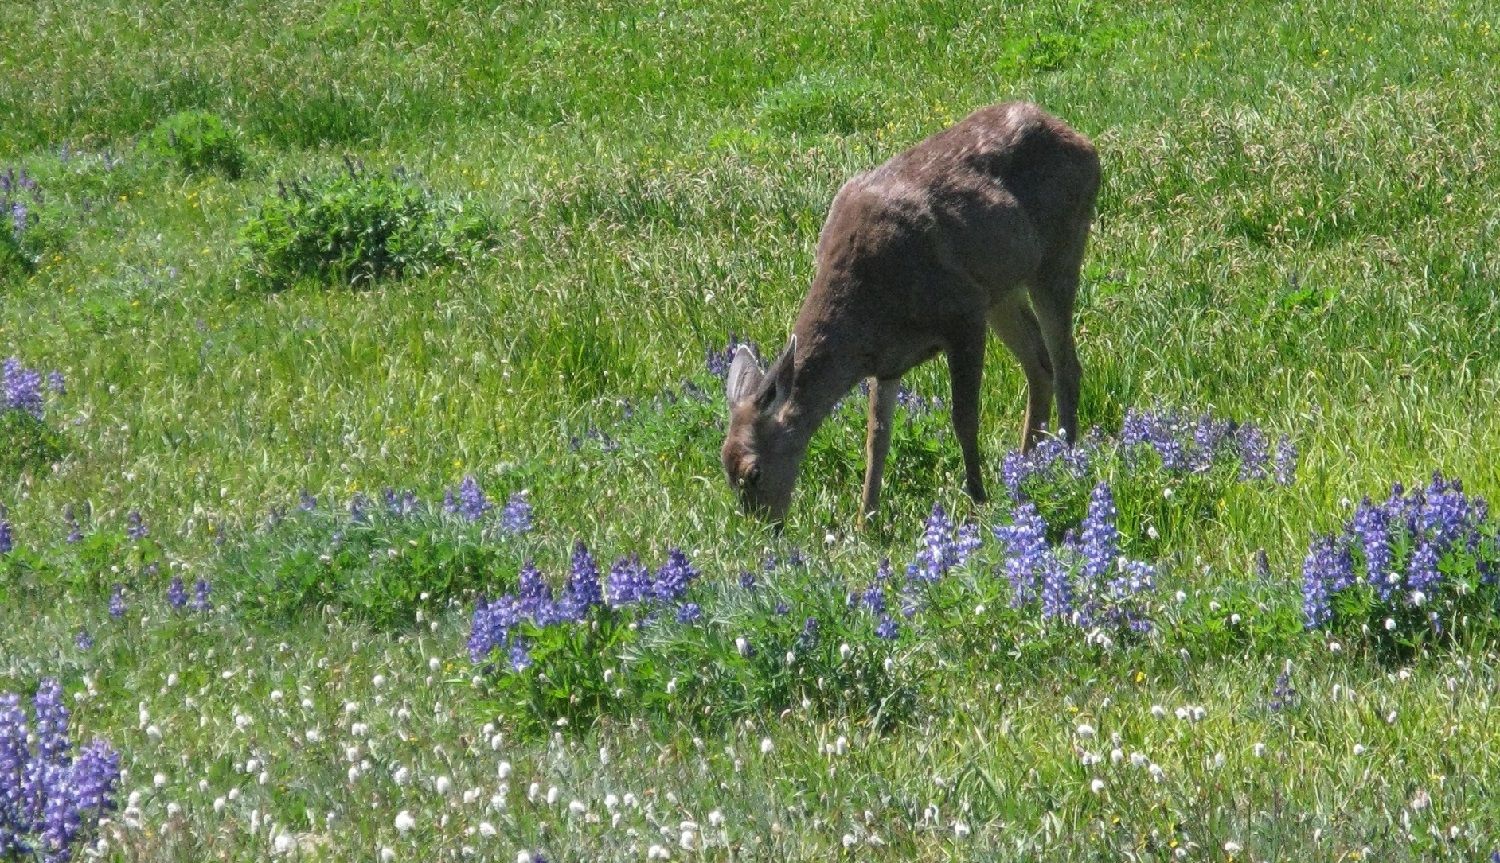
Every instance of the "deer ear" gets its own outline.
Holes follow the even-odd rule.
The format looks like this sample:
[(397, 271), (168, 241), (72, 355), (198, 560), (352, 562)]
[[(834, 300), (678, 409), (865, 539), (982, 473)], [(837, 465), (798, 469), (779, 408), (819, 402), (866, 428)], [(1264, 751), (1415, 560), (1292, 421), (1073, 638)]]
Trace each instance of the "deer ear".
[(774, 413), (791, 393), (795, 368), (796, 336), (792, 335), (787, 347), (767, 372), (755, 396), (757, 409), (764, 414)]
[(728, 403), (732, 406), (751, 396), (761, 385), (763, 375), (751, 351), (746, 346), (740, 345), (736, 352), (727, 377), (726, 392)]

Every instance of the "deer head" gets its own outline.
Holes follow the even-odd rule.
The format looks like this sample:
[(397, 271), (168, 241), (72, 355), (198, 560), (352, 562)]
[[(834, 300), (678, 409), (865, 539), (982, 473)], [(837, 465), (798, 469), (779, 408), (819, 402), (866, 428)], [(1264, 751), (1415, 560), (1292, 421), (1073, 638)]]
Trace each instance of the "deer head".
[(787, 348), (767, 372), (763, 372), (748, 347), (740, 346), (733, 359), (727, 380), (726, 394), (729, 407), (729, 430), (721, 452), (721, 460), (730, 483), (747, 513), (766, 515), (780, 523), (789, 509), (793, 490), (807, 441), (792, 425), (787, 406), (792, 392), (796, 339), (794, 335)]

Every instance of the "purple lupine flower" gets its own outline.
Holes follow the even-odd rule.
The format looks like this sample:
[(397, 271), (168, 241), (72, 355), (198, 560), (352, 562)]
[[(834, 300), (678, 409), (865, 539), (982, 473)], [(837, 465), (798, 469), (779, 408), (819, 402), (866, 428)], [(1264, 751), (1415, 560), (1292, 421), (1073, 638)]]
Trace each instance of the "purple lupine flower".
[(568, 608), (568, 615), (574, 622), (581, 622), (589, 609), (603, 603), (603, 593), (597, 563), (581, 540), (575, 542), (572, 557), (569, 577), (565, 589), (564, 605)]
[(90, 651), (94, 647), (95, 641), (94, 637), (85, 629), (80, 629), (75, 636), (75, 646), (79, 651), (84, 652)]
[(883, 557), (878, 564), (875, 576), (877, 583), (889, 581), (894, 576), (894, 570), (891, 564), (889, 557)]
[(886, 612), (886, 597), (883, 587), (878, 582), (869, 587), (859, 595), (859, 599), (872, 614), (881, 615)]
[(1363, 554), (1367, 582), (1376, 592), (1382, 601), (1388, 600), (1400, 578), (1392, 569), (1393, 555), (1389, 513), (1385, 507), (1373, 505), (1367, 496), (1357, 507), (1349, 529), (1351, 541), (1357, 543)]
[(486, 497), (482, 489), (472, 475), (465, 475), (456, 492), (450, 488), (445, 494), (444, 509), (449, 512), (458, 514), (471, 521), (477, 521), (493, 506)]
[(1044, 522), (1033, 503), (1027, 501), (1018, 505), (1013, 514), (1012, 524), (994, 527), (992, 532), (1004, 550), (1006, 572), (1012, 588), (1012, 606), (1019, 607), (1037, 598), (1041, 575), (1049, 566), (1053, 555), (1047, 544)]
[(742, 571), (739, 576), (739, 583), (742, 589), (749, 591), (753, 591), (757, 588), (757, 584), (755, 576), (751, 571)]
[(530, 531), (533, 526), (532, 508), (525, 498), (523, 493), (516, 493), (509, 498), (501, 514), (501, 527), (504, 532), (513, 535), (517, 535)]
[(508, 654), (511, 670), (517, 673), (521, 672), (532, 666), (534, 661), (529, 653), (529, 649), (523, 638), (517, 637), (511, 641)]
[[(1058, 617), (1066, 620), (1072, 617), (1075, 609), (1072, 580), (1070, 570), (1054, 555), (1049, 553), (1043, 561), (1040, 576), (1040, 589), (1041, 609), (1044, 617)], [(1088, 625), (1082, 620), (1080, 625)]]
[(1307, 628), (1321, 628), (1332, 621), (1331, 596), (1337, 591), (1332, 587), (1341, 580), (1343, 569), (1333, 535), (1323, 535), (1315, 539), (1304, 561), (1303, 576), (1304, 617)]
[(1409, 599), (1413, 605), (1418, 606), (1422, 604), (1433, 596), (1441, 579), (1441, 575), (1438, 569), (1440, 557), (1437, 545), (1430, 541), (1423, 541), (1418, 545), (1409, 562), (1406, 578), (1406, 586), (1410, 592)]
[(309, 493), (306, 489), (302, 489), (299, 494), (299, 508), (305, 512), (313, 512), (317, 506), (317, 498)]
[(349, 505), (349, 513), (351, 522), (358, 524), (366, 522), (366, 511), (369, 501), (367, 497), (361, 493), (356, 493), (351, 499)]
[(941, 504), (935, 502), (926, 524), (922, 548), (907, 571), (908, 578), (915, 581), (933, 582), (939, 579), (958, 563), (958, 550), (953, 539), (953, 526)]
[(680, 606), (677, 612), (676, 618), (679, 623), (689, 623), (694, 622), (700, 619), (702, 615), (701, 608), (698, 603), (689, 602)]
[(790, 605), (783, 601), (776, 604), (774, 611), (777, 616), (784, 616), (790, 613), (791, 608)]
[(121, 618), (125, 615), (127, 608), (124, 596), (123, 585), (118, 582), (114, 584), (108, 607), (108, 612), (111, 618), (117, 619)]
[(91, 813), (96, 818), (114, 808), (113, 794), (121, 775), (121, 756), (104, 740), (97, 738), (81, 747), (71, 767), (69, 784), (72, 788), (77, 810), (81, 813)]
[(875, 629), (875, 635), (879, 638), (885, 640), (894, 640), (898, 638), (900, 630), (898, 624), (892, 618), (887, 615), (882, 615), (879, 623)]
[(1431, 483), (1424, 495), (1418, 511), (1418, 521), (1421, 531), (1430, 536), (1432, 541), (1445, 551), (1472, 530), (1476, 522), (1474, 509), (1462, 491), (1461, 483), (1456, 480), (1450, 483), (1445, 483), (1441, 474), (1435, 472)]
[(199, 577), (195, 582), (194, 594), (189, 606), (194, 612), (206, 613), (212, 610), (213, 606), (210, 597), (211, 588), (207, 578)]
[(139, 511), (135, 510), (131, 510), (127, 515), (127, 528), (126, 532), (129, 539), (137, 541), (143, 539), (148, 535), (148, 531), (143, 522)]
[(654, 589), (656, 599), (665, 602), (671, 602), (682, 598), (686, 593), (689, 586), (698, 576), (698, 572), (693, 568), (684, 552), (676, 548), (671, 548), (668, 553), (668, 561), (656, 573)]
[(169, 585), (167, 596), (170, 607), (176, 610), (182, 609), (186, 604), (188, 600), (187, 592), (181, 576), (173, 576)]
[(552, 589), (538, 569), (528, 559), (519, 570), (517, 592), (518, 608), (523, 617), (529, 618), (540, 628), (560, 621), (561, 617), (555, 601)]
[(3, 509), (0, 509), (0, 555), (6, 554), (12, 551), (14, 547), (14, 543), (12, 533), (12, 527), (9, 521), (5, 518)]
[(477, 602), (475, 611), (471, 619), (471, 631), (467, 646), (472, 662), (478, 664), (487, 662), (495, 650), (509, 647), (509, 631), (521, 621), (521, 614), (513, 597), (506, 596), (489, 603), (482, 596)]
[(612, 567), (606, 581), (606, 596), (609, 604), (613, 609), (639, 602), (654, 595), (654, 586), (649, 569), (642, 565), (638, 557), (633, 556), (628, 558), (620, 558)]
[(48, 381), (49, 387), (54, 394), (60, 395), (65, 394), (66, 388), (64, 378), (60, 371), (54, 370), (48, 373)]
[(1239, 441), (1239, 479), (1246, 480), (1266, 479), (1266, 465), (1271, 459), (1271, 451), (1262, 431), (1251, 423), (1239, 426), (1239, 432), (1235, 436)]
[(1110, 570), (1119, 554), (1118, 548), (1119, 536), (1116, 526), (1117, 512), (1111, 490), (1106, 483), (1100, 481), (1091, 494), (1086, 516), (1081, 525), (1080, 551), (1083, 561), (1081, 575), (1086, 582), (1092, 584), (1098, 583)]
[(43, 417), (43, 399), (41, 391), (41, 377), (38, 372), (23, 367), (18, 358), (9, 358), (0, 363), (0, 410), (8, 409), (22, 411), (39, 420)]
[(1190, 458), (1191, 470), (1195, 473), (1206, 473), (1224, 448), (1227, 441), (1232, 439), (1236, 432), (1235, 423), (1215, 418), (1207, 411), (1198, 418), (1193, 431), (1193, 450)]
[(1274, 474), (1275, 480), (1279, 485), (1288, 486), (1292, 484), (1294, 480), (1299, 458), (1297, 448), (1295, 444), (1288, 435), (1282, 434), (1275, 449), (1274, 464)]

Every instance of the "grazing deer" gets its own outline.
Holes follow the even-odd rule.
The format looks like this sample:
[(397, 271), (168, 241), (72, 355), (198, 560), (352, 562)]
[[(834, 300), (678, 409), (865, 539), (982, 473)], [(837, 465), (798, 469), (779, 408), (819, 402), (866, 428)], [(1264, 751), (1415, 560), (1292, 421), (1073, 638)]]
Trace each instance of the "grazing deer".
[(817, 243), (815, 276), (783, 354), (763, 373), (747, 348), (737, 350), (726, 383), (731, 422), (720, 459), (745, 509), (783, 521), (809, 440), (837, 403), (860, 379), (871, 379), (862, 516), (876, 512), (900, 379), (906, 371), (942, 352), (947, 355), (951, 384), (952, 420), (965, 462), (967, 494), (978, 503), (985, 500), (978, 444), (981, 378), (988, 325), (1019, 360), (1029, 387), (1021, 446), (1033, 447), (1049, 418), (1055, 393), (1062, 436), (1076, 441), (1081, 371), (1072, 334), (1073, 306), (1100, 178), (1098, 154), (1087, 139), (1031, 103), (1010, 103), (983, 108), (873, 170), (852, 177), (837, 193)]

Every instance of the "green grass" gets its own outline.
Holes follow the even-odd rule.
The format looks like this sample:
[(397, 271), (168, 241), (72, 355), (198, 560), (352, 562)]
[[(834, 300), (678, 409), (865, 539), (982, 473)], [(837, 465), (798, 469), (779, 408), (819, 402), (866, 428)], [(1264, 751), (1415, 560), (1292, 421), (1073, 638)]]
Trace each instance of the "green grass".
[[(1356, 641), (1339, 646), (1270, 624), (1254, 638), (1209, 638), (1228, 608), (1283, 621), (1299, 614), (1298, 571), (1313, 531), (1335, 529), (1360, 497), (1443, 470), (1490, 498), (1500, 493), (1500, 201), (1499, 14), (1486, 2), (1021, 3), (722, 0), (693, 4), (379, 2), (101, 3), (0, 5), (0, 69), (0, 168), (23, 165), (44, 189), (40, 261), (0, 269), (0, 354), (68, 377), (47, 414), (63, 455), (53, 464), (0, 473), (0, 498), (20, 544), (37, 552), (33, 574), (0, 585), (0, 692), (58, 675), (76, 693), (75, 721), (121, 747), (144, 821), (107, 827), (109, 860), (263, 859), (273, 845), (264, 818), (299, 836), (316, 859), (367, 860), (388, 846), (403, 860), (512, 859), (525, 847), (562, 860), (643, 859), (654, 842), (673, 850), (683, 820), (753, 860), (954, 860), (1222, 858), (1238, 842), (1237, 859), (1485, 859), (1499, 845), (1493, 644), (1481, 642), (1393, 666)], [(702, 571), (705, 608), (770, 546), (807, 548), (832, 595), (867, 582), (880, 556), (907, 561), (933, 499), (992, 525), (1005, 507), (970, 509), (952, 436), (918, 433), (897, 441), (881, 524), (854, 533), (863, 433), (856, 418), (821, 432), (782, 539), (739, 517), (716, 464), (721, 420), (706, 405), (652, 413), (649, 400), (702, 374), (703, 355), (735, 330), (778, 350), (811, 277), (813, 241), (838, 184), (984, 104), (1035, 99), (1097, 142), (1106, 172), (1076, 325), (1085, 372), (1081, 422), (1113, 430), (1131, 405), (1208, 405), (1295, 438), (1305, 457), (1293, 487), (1230, 486), (1161, 541), (1163, 624), (1157, 641), (1102, 654), (1053, 638), (1033, 655), (1009, 616), (981, 615), (909, 646), (901, 671), (924, 681), (912, 714), (890, 729), (861, 709), (770, 709), (706, 727), (661, 704), (538, 735), (503, 726), (497, 751), (480, 731), (498, 712), (463, 651), (468, 609), (456, 601), (392, 632), (328, 606), (270, 623), (217, 593), (212, 617), (174, 617), (145, 582), (124, 623), (106, 620), (103, 589), (137, 559), (65, 546), (62, 506), (91, 502), (98, 532), (115, 535), (138, 508), (177, 572), (212, 573), (301, 488), (340, 500), (389, 485), (435, 497), (470, 473), (493, 492), (527, 489), (538, 518), (532, 553), (555, 575), (579, 538), (605, 558), (684, 546)], [(342, 171), (346, 155), (374, 171), (413, 170), (440, 199), (471, 201), (493, 221), (494, 241), (477, 261), (355, 289), (310, 283), (268, 296), (244, 280), (241, 229), (281, 182)], [(179, 111), (209, 111), (241, 132), (247, 170), (239, 180), (139, 155), (150, 131)], [(1013, 359), (993, 343), (987, 367), (983, 432), (991, 487), (1019, 431), (1024, 381)], [(1287, 661), (1301, 697), (1285, 712), (1264, 707)], [(947, 397), (940, 361), (909, 376), (917, 391)], [(501, 758), (513, 764), (506, 809), (487, 810)], [(617, 451), (568, 441), (593, 426), (620, 439)], [(560, 804), (527, 802), (530, 783), (560, 788)], [(636, 796), (614, 827), (603, 798)], [(1259, 548), (1270, 557), (1271, 584), (1250, 576)], [(1128, 760), (1137, 750), (1163, 768), (1161, 782)], [(99, 636), (90, 654), (71, 647), (80, 625)], [(373, 767), (351, 781), (346, 745)], [(420, 825), (402, 837), (393, 822), (404, 808)], [(1196, 724), (1170, 715), (1194, 703), (1207, 710)], [(444, 804), (431, 783), (446, 774), (456, 789)], [(848, 755), (819, 752), (844, 735)]]

